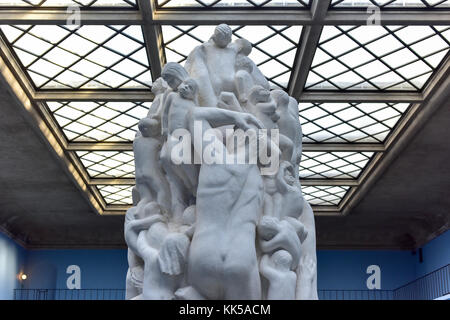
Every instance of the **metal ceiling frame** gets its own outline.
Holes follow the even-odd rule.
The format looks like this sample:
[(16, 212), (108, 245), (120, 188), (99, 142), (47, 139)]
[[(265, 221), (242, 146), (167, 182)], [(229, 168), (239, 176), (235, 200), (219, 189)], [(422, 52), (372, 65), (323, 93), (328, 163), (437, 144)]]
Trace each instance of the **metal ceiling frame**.
[[(111, 9), (81, 10), (82, 17), (81, 24), (108, 25), (142, 25), (153, 80), (158, 78), (165, 62), (161, 25), (183, 24), (196, 25), (214, 25), (220, 23), (252, 25), (303, 25), (302, 34), (289, 84), (289, 93), (302, 102), (408, 102), (413, 104), (395, 127), (384, 143), (374, 144), (304, 143), (303, 151), (370, 151), (375, 153), (372, 159), (357, 179), (304, 179), (300, 182), (305, 186), (347, 186), (351, 187), (338, 206), (313, 206), (316, 215), (346, 215), (362, 198), (383, 171), (424, 123), (434, 109), (435, 101), (449, 88), (450, 56), (444, 61), (421, 92), (357, 92), (303, 91), (322, 30), (324, 25), (366, 25), (371, 13), (360, 10), (337, 10), (329, 9), (330, 0), (312, 0), (309, 8), (291, 9), (267, 8), (205, 10), (172, 10), (157, 8), (154, 0), (137, 0), (139, 10)], [(4, 41), (0, 37), (0, 71), (14, 93), (38, 127), (42, 134), (95, 211), (101, 214), (123, 214), (128, 207), (124, 205), (107, 205), (95, 185), (134, 185), (134, 179), (108, 179), (90, 178), (74, 151), (98, 151), (103, 150), (132, 151), (132, 143), (74, 143), (67, 140), (45, 105), (44, 101), (152, 101), (154, 97), (150, 90), (36, 90)], [(0, 24), (43, 24), (47, 25), (66, 24), (68, 14), (64, 8), (0, 8)], [(450, 10), (414, 10), (390, 9), (382, 11), (381, 25), (450, 25)]]

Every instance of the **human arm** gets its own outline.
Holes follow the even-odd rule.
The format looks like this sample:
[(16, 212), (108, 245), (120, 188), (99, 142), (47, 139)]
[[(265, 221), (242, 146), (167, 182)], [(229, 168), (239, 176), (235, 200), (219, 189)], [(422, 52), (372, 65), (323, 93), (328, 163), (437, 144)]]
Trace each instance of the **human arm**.
[(240, 128), (244, 130), (252, 129), (252, 125), (253, 125), (260, 129), (264, 127), (262, 123), (256, 118), (252, 115), (247, 113), (243, 113), (222, 109), (210, 107), (195, 107), (192, 113), (192, 116), (194, 121), (198, 120), (199, 121), (205, 120), (214, 128), (227, 125), (236, 125)]
[(151, 225), (157, 222), (165, 221), (166, 220), (164, 216), (157, 214), (152, 216), (141, 219), (131, 220), (125, 224), (124, 233), (126, 242), (129, 248), (136, 253), (138, 253), (137, 242), (140, 231), (148, 229)]

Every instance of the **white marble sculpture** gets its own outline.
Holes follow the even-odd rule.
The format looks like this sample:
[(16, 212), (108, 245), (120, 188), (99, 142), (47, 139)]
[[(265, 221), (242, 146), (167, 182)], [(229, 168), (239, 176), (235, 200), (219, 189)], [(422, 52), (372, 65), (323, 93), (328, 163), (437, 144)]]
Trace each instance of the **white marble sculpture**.
[(139, 130), (133, 143), (136, 172), (136, 186), (133, 190), (133, 205), (127, 212), (125, 219), (125, 239), (128, 245), (129, 269), (126, 278), (126, 299), (317, 299), (316, 252), (314, 217), (311, 207), (303, 197), (298, 173), (302, 150), (302, 135), (296, 100), (280, 89), (271, 90), (269, 84), (253, 61), (248, 56), (253, 48), (247, 40), (239, 39), (232, 42), (232, 30), (225, 24), (217, 26), (210, 40), (197, 47), (189, 54), (185, 66), (172, 62), (165, 65), (161, 77), (155, 81), (152, 89), (155, 98), (147, 116), (139, 122)]

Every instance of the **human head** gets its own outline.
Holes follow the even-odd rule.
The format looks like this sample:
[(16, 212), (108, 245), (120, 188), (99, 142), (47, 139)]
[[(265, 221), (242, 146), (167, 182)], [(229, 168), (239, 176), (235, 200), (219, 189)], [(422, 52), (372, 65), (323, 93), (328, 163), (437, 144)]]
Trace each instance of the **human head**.
[(198, 91), (198, 86), (195, 80), (190, 78), (188, 78), (180, 84), (178, 90), (181, 97), (185, 99), (194, 101), (197, 93)]
[(213, 40), (216, 45), (221, 48), (225, 48), (231, 41), (232, 37), (232, 31), (230, 27), (226, 24), (220, 24), (215, 28), (214, 33), (212, 37)]
[(139, 122), (138, 126), (139, 130), (142, 134), (142, 136), (147, 137), (152, 137), (156, 136), (161, 133), (160, 132), (160, 126), (158, 121), (154, 119), (148, 118), (144, 118), (139, 121)]
[(249, 101), (254, 105), (261, 102), (266, 102), (270, 101), (270, 91), (258, 85), (256, 85), (250, 90), (249, 97)]
[(277, 104), (277, 107), (286, 108), (288, 107), (289, 103), (289, 96), (286, 92), (282, 90), (277, 89), (272, 91), (271, 90), (271, 95)]
[(236, 59), (235, 66), (236, 71), (240, 70), (244, 70), (251, 74), (253, 70), (253, 65), (251, 60), (246, 56), (242, 55), (238, 55)]
[(288, 251), (284, 250), (279, 250), (272, 254), (271, 259), (275, 265), (276, 266), (283, 270), (290, 270), (292, 265), (292, 257), (290, 253)]
[(163, 93), (163, 92), (167, 90), (168, 86), (165, 80), (161, 77), (160, 76), (152, 85), (151, 91), (156, 95), (154, 96), (156, 96)]
[(173, 62), (169, 62), (163, 68), (161, 76), (174, 91), (177, 91), (178, 87), (183, 81), (189, 77), (189, 76), (186, 70), (178, 63)]

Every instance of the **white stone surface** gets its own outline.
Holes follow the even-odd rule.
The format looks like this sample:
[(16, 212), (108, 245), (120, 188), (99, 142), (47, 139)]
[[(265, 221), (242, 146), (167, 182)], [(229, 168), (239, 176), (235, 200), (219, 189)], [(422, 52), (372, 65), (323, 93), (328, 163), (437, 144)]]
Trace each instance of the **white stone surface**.
[[(296, 101), (280, 89), (270, 90), (269, 84), (252, 60), (248, 58), (252, 48), (247, 40), (241, 39), (231, 42), (231, 29), (226, 25), (219, 25), (209, 41), (195, 48), (189, 55), (184, 68), (176, 63), (169, 63), (164, 67), (161, 78), (156, 80), (153, 87), (155, 98), (147, 116), (139, 122), (139, 130), (133, 143), (136, 172), (136, 186), (133, 190), (133, 205), (125, 216), (125, 238), (129, 248), (128, 258), (129, 268), (126, 278), (126, 299), (317, 299), (316, 254), (314, 216), (310, 206), (303, 197), (298, 175), (302, 149), (302, 136)], [(236, 131), (230, 129), (240, 129), (255, 132), (256, 161), (250, 161), (251, 140), (237, 140), (235, 147), (230, 147), (229, 140)], [(178, 162), (173, 159), (183, 144), (183, 156), (190, 154), (191, 161)], [(204, 155), (206, 150), (212, 150), (211, 157), (222, 161), (206, 161)], [(268, 159), (261, 156), (266, 149)], [(273, 171), (273, 163), (278, 164)]]

